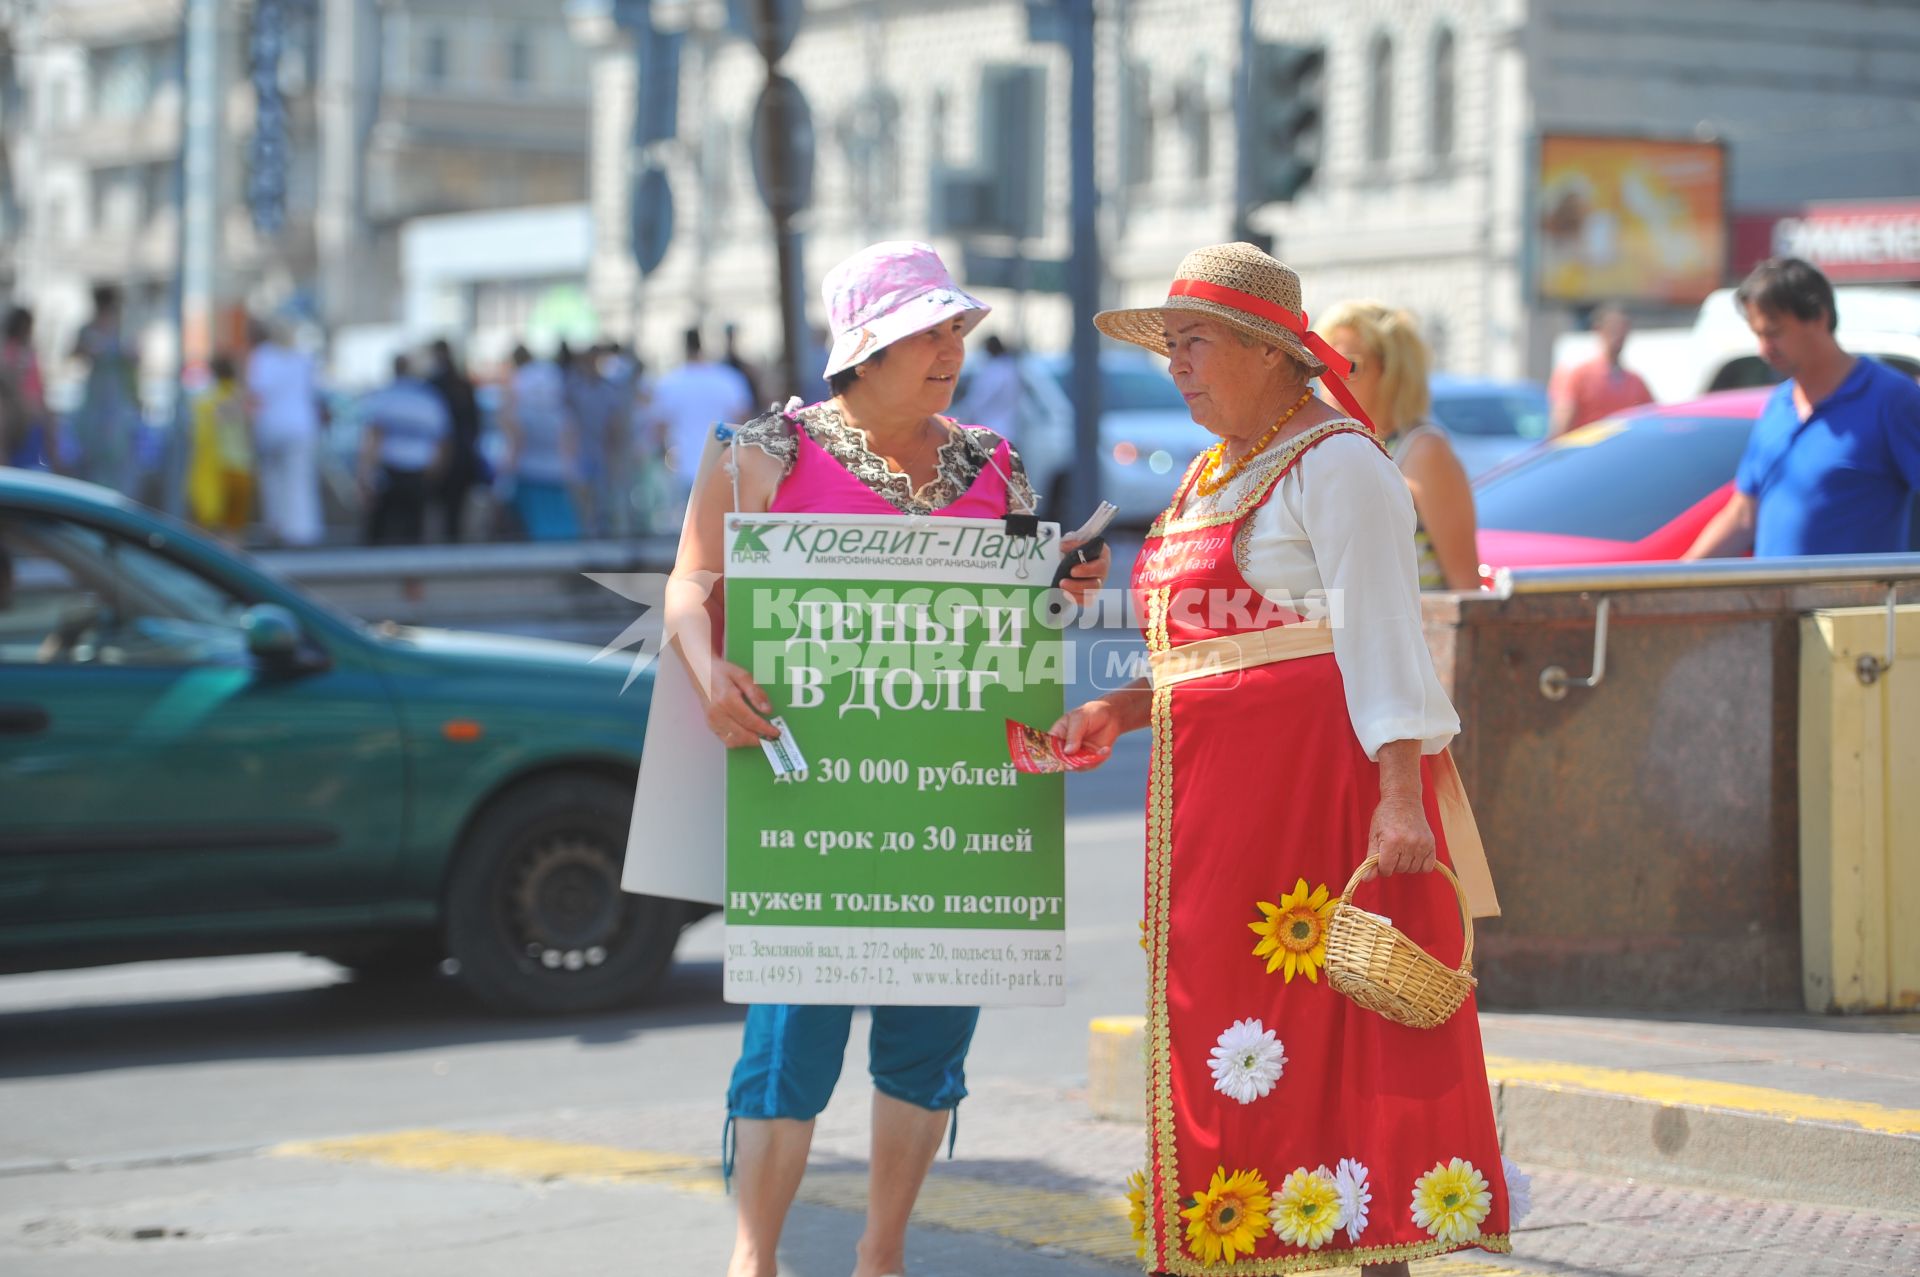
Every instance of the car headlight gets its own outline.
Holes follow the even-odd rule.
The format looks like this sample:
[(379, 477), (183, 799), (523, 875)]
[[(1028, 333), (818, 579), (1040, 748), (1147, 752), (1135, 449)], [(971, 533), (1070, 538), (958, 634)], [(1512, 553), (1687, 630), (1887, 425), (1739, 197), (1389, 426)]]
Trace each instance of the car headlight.
[(1112, 458), (1119, 465), (1131, 465), (1139, 458), (1139, 449), (1132, 442), (1123, 440), (1115, 444), (1112, 450)]
[(1165, 475), (1173, 468), (1174, 460), (1171, 454), (1163, 449), (1156, 449), (1148, 458), (1148, 467), (1157, 475)]

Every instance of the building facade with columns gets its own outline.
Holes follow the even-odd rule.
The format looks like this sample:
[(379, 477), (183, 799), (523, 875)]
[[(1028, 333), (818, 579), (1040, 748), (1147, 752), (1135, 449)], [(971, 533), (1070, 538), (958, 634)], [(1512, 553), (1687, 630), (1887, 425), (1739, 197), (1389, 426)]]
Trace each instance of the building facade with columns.
[[(1422, 316), (1443, 368), (1503, 376), (1544, 377), (1553, 337), (1580, 322), (1585, 303), (1541, 296), (1541, 139), (1571, 135), (1710, 142), (1724, 159), (1723, 221), (1744, 208), (1787, 208), (1811, 198), (1886, 199), (1920, 194), (1920, 45), (1911, 37), (1912, 8), (1860, 0), (1694, 0), (1686, 5), (1630, 0), (1599, 6), (1572, 0), (1251, 0), (1255, 38), (1325, 48), (1323, 151), (1313, 181), (1291, 202), (1252, 209), (1247, 223), (1303, 274), (1309, 312), (1364, 295), (1406, 306)], [(1017, 246), (1029, 259), (1058, 259), (1067, 253), (1068, 68), (1063, 47), (1029, 41), (1027, 6), (1017, 0), (813, 0), (784, 66), (812, 106), (816, 178), (813, 205), (801, 219), (809, 292), (831, 263), (875, 238), (929, 238), (958, 269), (964, 244), (943, 233), (935, 170), (996, 163), (998, 139), (979, 136), (981, 70), (997, 64), (1033, 65), (1044, 75), (1046, 176), (1041, 233)], [(575, 32), (593, 54), (592, 216), (596, 241), (589, 289), (605, 327), (665, 354), (687, 324), (737, 322), (749, 353), (771, 354), (779, 329), (769, 219), (754, 187), (746, 139), (765, 67), (751, 44), (725, 29), (726, 5), (695, 0), (653, 0), (653, 21), (685, 33), (675, 138), (648, 148), (672, 182), (677, 233), (659, 269), (642, 279), (629, 249), (635, 67), (629, 42), (603, 6), (576, 6)], [(1097, 6), (1097, 135), (1105, 304), (1156, 301), (1186, 250), (1231, 237), (1236, 222), (1234, 81), (1241, 37), (1241, 6), (1224, 0), (1109, 0)], [(1043, 350), (1064, 348), (1071, 320), (1061, 296), (986, 288), (995, 328)], [(1633, 304), (1643, 323), (1684, 323), (1691, 301), (1649, 295)], [(1015, 245), (987, 239), (973, 247), (1005, 256)]]
[(216, 32), (213, 57), (195, 65), (212, 80), (213, 143), (198, 195), (214, 212), (208, 287), (216, 305), (212, 344), (235, 343), (245, 311), (282, 313), (331, 332), (350, 325), (395, 323), (406, 309), (400, 269), (405, 227), (427, 216), (582, 202), (588, 188), (589, 56), (571, 36), (561, 7), (543, 0), (274, 0), (285, 23), (276, 79), (286, 110), (285, 221), (272, 233), (257, 228), (248, 203), (249, 161), (257, 116), (248, 41), (265, 0), (10, 0), (0, 101), (7, 189), (0, 191), (0, 280), (6, 299), (33, 307), (43, 356), (54, 371), (88, 313), (94, 284), (118, 284), (125, 294), (127, 329), (140, 337), (147, 377), (163, 393), (178, 363), (173, 294), (182, 264), (183, 155), (191, 133), (182, 46), (191, 17), (204, 12)]

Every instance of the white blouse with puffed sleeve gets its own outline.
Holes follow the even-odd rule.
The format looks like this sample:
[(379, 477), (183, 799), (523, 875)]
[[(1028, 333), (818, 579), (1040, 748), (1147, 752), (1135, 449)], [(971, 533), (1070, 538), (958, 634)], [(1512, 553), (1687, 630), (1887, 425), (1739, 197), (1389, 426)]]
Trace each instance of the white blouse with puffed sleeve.
[[(1420, 741), (1423, 754), (1440, 753), (1460, 730), (1460, 721), (1440, 683), (1423, 635), (1415, 542), (1416, 516), (1409, 488), (1393, 463), (1370, 439), (1340, 433), (1313, 445), (1242, 528), (1233, 549), (1248, 585), (1294, 610), (1322, 610), (1334, 620), (1333, 641), (1353, 728), (1368, 757), (1375, 760), (1382, 745), (1407, 738)], [(1191, 493), (1182, 514), (1198, 517), (1232, 510), (1258, 485), (1269, 480), (1284, 448), (1274, 448), (1272, 459), (1256, 463), (1210, 498)]]

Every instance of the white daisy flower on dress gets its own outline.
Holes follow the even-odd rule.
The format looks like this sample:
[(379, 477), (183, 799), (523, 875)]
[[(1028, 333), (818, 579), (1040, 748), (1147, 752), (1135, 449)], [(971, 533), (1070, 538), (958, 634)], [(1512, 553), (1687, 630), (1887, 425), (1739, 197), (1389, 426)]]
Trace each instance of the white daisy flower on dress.
[(1215, 1089), (1245, 1105), (1268, 1094), (1282, 1073), (1287, 1062), (1282, 1042), (1256, 1018), (1236, 1022), (1219, 1036), (1216, 1047), (1211, 1051), (1211, 1067)]
[(1510, 1228), (1517, 1228), (1532, 1209), (1531, 1176), (1503, 1154), (1502, 1163), (1508, 1198)]
[(1342, 1159), (1333, 1175), (1341, 1209), (1341, 1222), (1346, 1231), (1350, 1242), (1357, 1242), (1368, 1223), (1371, 1194), (1368, 1168), (1354, 1159)]

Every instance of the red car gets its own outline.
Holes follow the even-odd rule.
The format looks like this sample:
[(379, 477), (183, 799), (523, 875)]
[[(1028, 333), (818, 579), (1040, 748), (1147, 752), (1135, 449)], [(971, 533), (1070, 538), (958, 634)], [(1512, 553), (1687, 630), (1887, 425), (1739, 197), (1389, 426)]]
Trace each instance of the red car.
[(1485, 576), (1502, 567), (1528, 567), (1678, 559), (1731, 495), (1733, 478), (1753, 425), (1771, 392), (1771, 387), (1715, 394), (1673, 405), (1650, 406), (1596, 422), (1544, 443), (1481, 477), (1474, 485), (1479, 550)]

